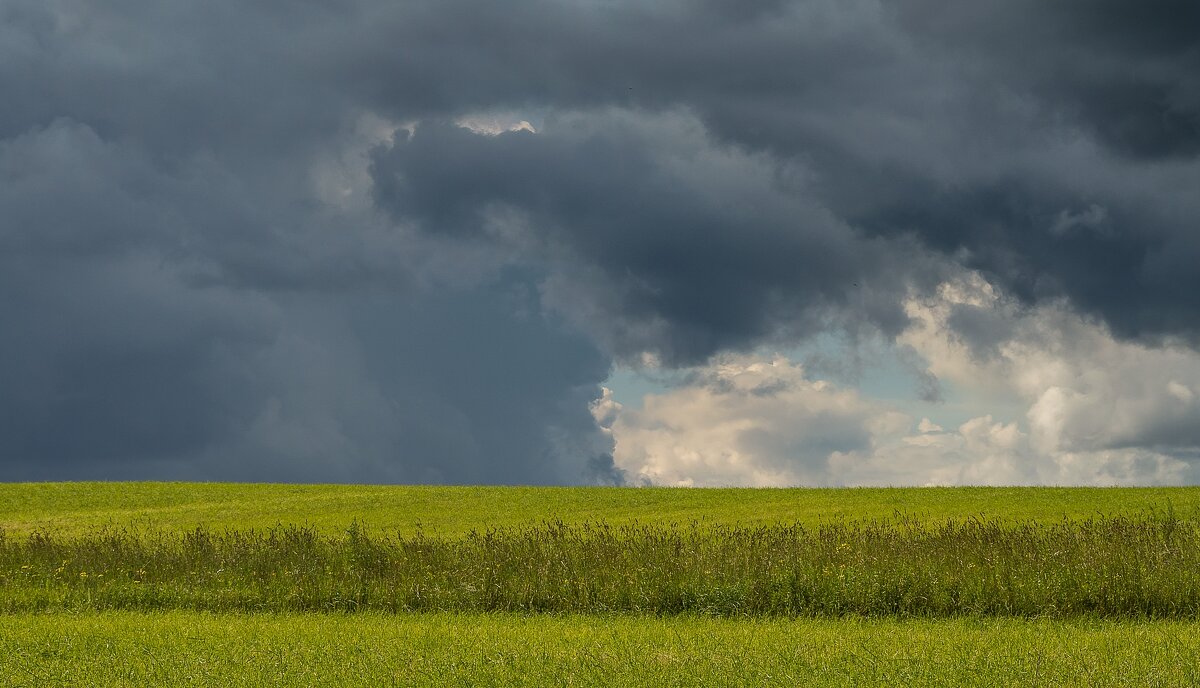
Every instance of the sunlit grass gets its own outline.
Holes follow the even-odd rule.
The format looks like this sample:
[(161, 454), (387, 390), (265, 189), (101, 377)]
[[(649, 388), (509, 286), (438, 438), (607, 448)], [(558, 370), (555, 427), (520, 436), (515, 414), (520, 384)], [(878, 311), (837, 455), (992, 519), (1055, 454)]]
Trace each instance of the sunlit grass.
[(570, 522), (603, 521), (615, 526), (636, 522), (689, 523), (755, 526), (779, 523), (819, 524), (851, 520), (880, 520), (902, 516), (936, 524), (948, 518), (997, 518), (1011, 522), (1142, 514), (1172, 508), (1181, 520), (1195, 520), (1200, 514), (1200, 488), (915, 488), (893, 489), (775, 489), (556, 488), (209, 484), (197, 483), (32, 483), (0, 485), (0, 526), (13, 536), (44, 529), (60, 536), (92, 532), (101, 526), (184, 531), (201, 526), (214, 530), (264, 528), (282, 524), (306, 525), (328, 535), (342, 532), (356, 519), (378, 533), (415, 533), (419, 526), (427, 535), (459, 536), (475, 529), (524, 525), (554, 519)]
[(1010, 488), (787, 490), (321, 486), (160, 483), (0, 484), (0, 685), (178, 686), (711, 685), (1200, 685), (1200, 488), (1096, 489)]
[(1126, 686), (1186, 686), (1200, 683), (1200, 624), (1178, 621), (1139, 622), (988, 619), (913, 620), (716, 619), (703, 617), (543, 616), (427, 614), (409, 615), (353, 614), (215, 615), (195, 612), (139, 613), (9, 615), (0, 624), (0, 683), (15, 688), (60, 685), (117, 686), (616, 686), (836, 686), (859, 685)]

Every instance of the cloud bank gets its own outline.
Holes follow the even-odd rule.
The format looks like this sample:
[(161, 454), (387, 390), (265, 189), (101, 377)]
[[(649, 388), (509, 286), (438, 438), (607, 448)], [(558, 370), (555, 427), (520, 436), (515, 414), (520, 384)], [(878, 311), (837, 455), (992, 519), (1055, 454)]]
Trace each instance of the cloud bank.
[[(1190, 480), (1197, 447), (1194, 352), (1199, 340), (1200, 41), (1194, 2), (1015, 2), (980, 8), (932, 0), (676, 0), (660, 3), (522, 0), (512, 2), (327, 0), (296, 5), (10, 0), (0, 13), (0, 479), (108, 478), (570, 483), (649, 479), (667, 482), (1174, 482)], [(928, 433), (889, 424), (906, 410), (786, 364), (767, 363), (780, 390), (736, 396), (746, 377), (718, 371), (829, 334), (899, 346), (935, 398), (934, 377), (970, 392), (983, 420), (993, 402), (1022, 406), (1024, 414)], [(699, 371), (694, 385), (662, 393), (679, 407), (622, 411), (606, 428), (589, 411), (613, 365)], [(709, 442), (745, 459), (738, 471), (705, 453), (690, 464), (667, 461), (695, 424), (678, 409), (708, 419)], [(679, 428), (675, 446), (656, 425)]]
[[(912, 415), (896, 405), (819, 378), (784, 356), (727, 355), (694, 369), (661, 394), (648, 395), (641, 408), (624, 408), (609, 391), (593, 405), (593, 414), (614, 438), (616, 463), (634, 482), (687, 486), (1049, 484), (1095, 485), (1195, 483), (1200, 421), (1200, 354), (1184, 347), (1154, 347), (1117, 340), (1103, 327), (1055, 305), (1023, 310), (976, 274), (943, 284), (935, 295), (906, 303), (912, 324), (898, 339), (932, 362), (928, 370), (963, 395), (1021, 409), (1012, 419), (982, 414), (949, 429)], [(988, 408), (976, 401), (968, 408)]]

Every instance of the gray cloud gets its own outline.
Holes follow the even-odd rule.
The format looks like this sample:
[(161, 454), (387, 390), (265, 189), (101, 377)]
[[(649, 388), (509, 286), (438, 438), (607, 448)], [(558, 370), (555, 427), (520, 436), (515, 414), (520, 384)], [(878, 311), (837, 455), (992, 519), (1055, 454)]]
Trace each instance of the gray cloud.
[(1200, 8), (1185, 0), (1159, 0), (1133, 5), (1116, 0), (1059, 2), (1051, 6), (1025, 1), (998, 6), (971, 6), (920, 0), (899, 6), (901, 21), (909, 31), (930, 38), (947, 55), (965, 56), (996, 75), (1009, 88), (1037, 97), (1048, 111), (1077, 122), (1114, 151), (1132, 158), (1193, 157), (1200, 152), (1200, 75), (1200, 41), (1194, 28), (1200, 21)]
[[(203, 167), (215, 174), (165, 169), (132, 146), (106, 141), (86, 125), (58, 120), (0, 144), (0, 212), (3, 216), (0, 316), (7, 334), (0, 343), (0, 468), (7, 479), (116, 478), (211, 478), (261, 480), (541, 483), (612, 482), (611, 445), (596, 428), (586, 408), (608, 371), (608, 359), (591, 344), (540, 314), (522, 276), (489, 275), (457, 286), (422, 287), (409, 280), (407, 266), (378, 263), (376, 230), (365, 217), (354, 241), (322, 237), (319, 214), (304, 216), (260, 186), (260, 205), (243, 204), (246, 193), (221, 182), (222, 167)], [(273, 224), (289, 218), (299, 223), (283, 233)]]
[[(921, 1), (883, 8), (873, 3), (765, 3), (735, 13), (722, 3), (689, 3), (641, 9), (629, 5), (512, 4), (462, 28), (454, 59), (422, 58), (441, 78), (440, 111), (484, 107), (585, 108), (616, 106), (638, 113), (687, 108), (716, 141), (767, 153), (778, 161), (802, 166), (812, 181), (806, 202), (868, 236), (916, 238), (927, 248), (982, 270), (998, 285), (1029, 302), (1065, 296), (1127, 337), (1195, 336), (1196, 272), (1186, 267), (1198, 258), (1193, 228), (1198, 208), (1179, 194), (1200, 181), (1196, 156), (1200, 149), (1200, 47), (1188, 21), (1196, 11), (1186, 2), (1149, 3), (1132, 10), (1121, 3), (976, 8)], [(1095, 206), (1106, 209), (1103, 231), (1057, 233), (1056, 218)], [(392, 71), (396, 115), (414, 77), (399, 65)], [(458, 67), (485, 64), (490, 86), (478, 88)], [(529, 200), (495, 187), (490, 200), (520, 204)], [(416, 31), (432, 31), (419, 23), (410, 30), (414, 52), (427, 49)], [(437, 144), (427, 130), (419, 144), (428, 160)], [(509, 156), (517, 145), (490, 144), (491, 154)], [(488, 183), (482, 168), (473, 171), (472, 189)], [(633, 168), (655, 153), (642, 151), (628, 160)], [(609, 156), (634, 153), (614, 142)], [(546, 166), (527, 156), (517, 164)]]
[(895, 267), (901, 246), (864, 241), (807, 195), (799, 170), (707, 140), (699, 124), (687, 116), (606, 113), (549, 118), (540, 133), (517, 131), (488, 136), (450, 125), (423, 125), (388, 148), (375, 151), (373, 170), (379, 203), (430, 232), (519, 244), (527, 257), (551, 264), (548, 300), (565, 312), (586, 313), (592, 329), (620, 355), (632, 358), (646, 350), (673, 364), (698, 362), (720, 350), (745, 348), (769, 339), (806, 336), (837, 324), (843, 314), (858, 310), (883, 329), (896, 333), (906, 322), (896, 295), (903, 293), (905, 272)]
[[(1200, 202), (1200, 47), (1194, 2), (1020, 2), (983, 6), (914, 0), (895, 5), (865, 0), (608, 2), (517, 0), (501, 4), (472, 0), (159, 3), (12, 0), (0, 7), (0, 305), (1, 470), (3, 478), (113, 476), (534, 482), (613, 480), (610, 445), (586, 412), (612, 357), (630, 360), (651, 351), (666, 365), (696, 364), (719, 352), (794, 342), (828, 329), (896, 335), (908, 325), (902, 306), (908, 293), (929, 291), (955, 263), (975, 270), (1027, 305), (1065, 300), (1124, 339), (1196, 341)], [(454, 126), (465, 117), (514, 112), (540, 130), (487, 136)], [(980, 351), (1001, 334), (965, 310), (951, 324)], [(1168, 419), (1158, 436), (1187, 434)]]

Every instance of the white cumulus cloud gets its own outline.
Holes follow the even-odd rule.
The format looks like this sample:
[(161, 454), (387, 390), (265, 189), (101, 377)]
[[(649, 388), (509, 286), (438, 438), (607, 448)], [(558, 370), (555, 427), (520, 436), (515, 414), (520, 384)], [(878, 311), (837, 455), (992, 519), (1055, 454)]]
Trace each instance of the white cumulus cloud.
[(666, 485), (767, 485), (1176, 484), (1190, 481), (1191, 459), (1200, 453), (1200, 355), (1184, 347), (1154, 346), (1116, 340), (1103, 327), (1058, 305), (1020, 308), (976, 274), (944, 285), (934, 297), (907, 303), (912, 324), (897, 341), (917, 352), (928, 364), (929, 372), (951, 385), (977, 415), (951, 429), (905, 412), (902, 404), (873, 399), (856, 390), (811, 377), (803, 367), (782, 356), (723, 356), (692, 370), (683, 383), (645, 397), (642, 409), (622, 407), (607, 394), (592, 409), (615, 441), (614, 461), (632, 481)]

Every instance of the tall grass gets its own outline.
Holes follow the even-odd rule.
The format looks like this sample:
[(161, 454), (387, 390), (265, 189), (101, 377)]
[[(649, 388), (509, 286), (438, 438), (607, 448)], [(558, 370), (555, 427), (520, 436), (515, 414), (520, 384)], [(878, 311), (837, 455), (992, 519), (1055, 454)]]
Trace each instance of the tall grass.
[(81, 537), (57, 538), (47, 533), (0, 538), (0, 611), (11, 613), (42, 610), (183, 609), (218, 611), (412, 611), (699, 614), (726, 616), (989, 616), (1196, 618), (1200, 609), (1200, 525), (1165, 514), (1136, 518), (1120, 517), (1019, 524), (973, 519), (946, 522), (937, 527), (894, 520), (819, 526), (716, 527), (545, 522), (539, 525), (472, 532), (463, 537), (371, 536), (359, 523), (336, 537), (298, 526), (212, 532), (200, 528), (183, 534), (103, 530)]

